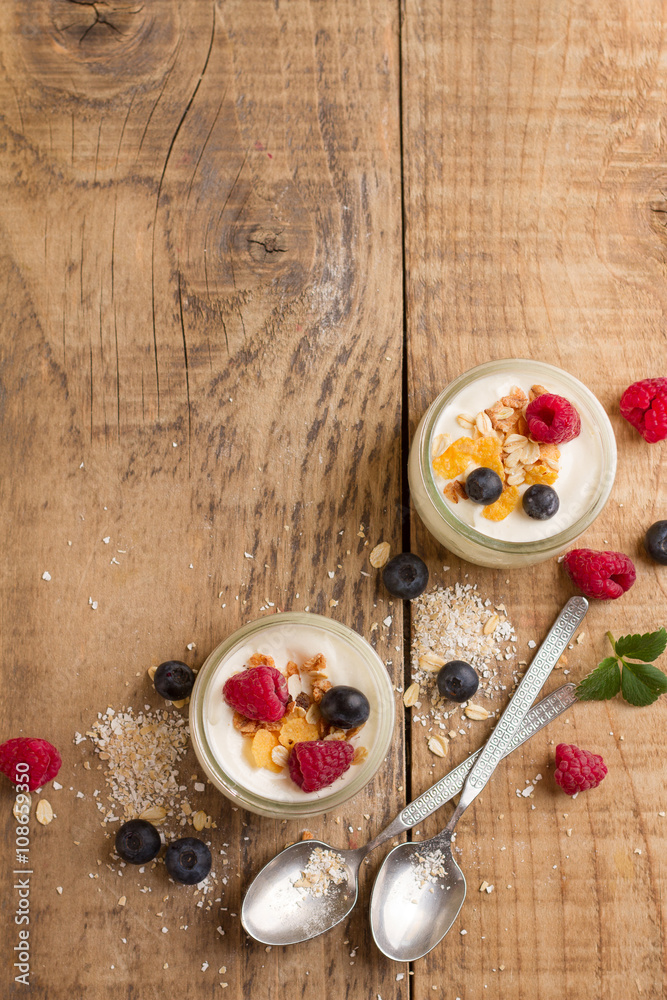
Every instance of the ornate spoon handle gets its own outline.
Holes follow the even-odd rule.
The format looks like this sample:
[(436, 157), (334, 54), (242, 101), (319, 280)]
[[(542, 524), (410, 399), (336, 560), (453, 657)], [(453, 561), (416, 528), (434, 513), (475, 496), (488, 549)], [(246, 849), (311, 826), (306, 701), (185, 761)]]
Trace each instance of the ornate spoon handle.
[(520, 727), (524, 716), (529, 709), (555, 664), (584, 618), (588, 608), (588, 601), (582, 597), (573, 597), (567, 602), (527, 670), (499, 721), (470, 771), (454, 814), (446, 826), (450, 833), (462, 813), (482, 790), (511, 743), (514, 736)]
[[(481, 748), (454, 768), (435, 784), (405, 807), (398, 818), (401, 824), (401, 829), (409, 829), (417, 825), (460, 792), (473, 765), (481, 753)], [(569, 708), (576, 702), (575, 687), (574, 683), (568, 683), (551, 693), (535, 705), (525, 716), (521, 726), (514, 736), (504, 754), (505, 757), (516, 749), (547, 724)]]

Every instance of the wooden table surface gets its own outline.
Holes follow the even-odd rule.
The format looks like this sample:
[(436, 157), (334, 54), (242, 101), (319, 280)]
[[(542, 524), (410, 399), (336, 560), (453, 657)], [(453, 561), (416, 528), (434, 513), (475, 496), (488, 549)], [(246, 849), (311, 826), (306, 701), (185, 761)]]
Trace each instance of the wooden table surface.
[[(667, 159), (664, 110), (667, 97), (667, 16), (659, 0), (528, 2), (396, 0), (75, 0), (6, 1), (0, 6), (2, 75), (0, 266), (3, 291), (0, 408), (2, 415), (2, 739), (24, 733), (47, 737), (63, 750), (62, 791), (45, 790), (58, 815), (51, 825), (32, 824), (31, 995), (43, 998), (240, 998), (603, 1000), (663, 997), (666, 702), (638, 711), (619, 701), (578, 706), (505, 762), (458, 827), (470, 897), (455, 929), (429, 957), (410, 968), (385, 961), (369, 937), (368, 896), (381, 851), (364, 872), (361, 902), (346, 923), (308, 945), (269, 951), (245, 937), (237, 916), (244, 887), (258, 867), (305, 828), (235, 811), (209, 786), (200, 800), (215, 820), (214, 849), (228, 843), (230, 880), (210, 913), (154, 875), (149, 894), (125, 876), (123, 908), (92, 793), (103, 781), (88, 743), (72, 743), (105, 708), (159, 703), (146, 678), (147, 667), (174, 656), (199, 666), (215, 644), (248, 619), (306, 606), (351, 625), (374, 643), (400, 689), (409, 657), (405, 615), (367, 564), (370, 547), (382, 539), (425, 555), (435, 583), (475, 582), (481, 594), (506, 603), (523, 659), (573, 590), (556, 562), (509, 572), (478, 569), (453, 558), (427, 536), (405, 492), (406, 445), (423, 411), (447, 381), (474, 364), (504, 356), (534, 356), (581, 375), (607, 408), (620, 446), (618, 475), (609, 505), (582, 542), (626, 551), (637, 562), (638, 582), (623, 600), (591, 608), (584, 642), (570, 655), (573, 678), (605, 656), (604, 632), (647, 631), (664, 623), (667, 576), (641, 552), (643, 530), (665, 513), (664, 447), (645, 444), (618, 414), (619, 393), (633, 380), (664, 373), (667, 296)], [(341, 848), (364, 842), (414, 795), (480, 743), (487, 729), (480, 723), (435, 764), (397, 696), (398, 721), (390, 757), (363, 795), (308, 827)], [(602, 752), (610, 772), (600, 789), (571, 801), (554, 787), (550, 762), (559, 740)], [(3, 997), (25, 995), (13, 978), (13, 795), (3, 783)], [(539, 771), (544, 775), (531, 801), (515, 793)], [(444, 811), (421, 826), (418, 840), (442, 826)], [(482, 878), (495, 886), (492, 894), (476, 892)]]

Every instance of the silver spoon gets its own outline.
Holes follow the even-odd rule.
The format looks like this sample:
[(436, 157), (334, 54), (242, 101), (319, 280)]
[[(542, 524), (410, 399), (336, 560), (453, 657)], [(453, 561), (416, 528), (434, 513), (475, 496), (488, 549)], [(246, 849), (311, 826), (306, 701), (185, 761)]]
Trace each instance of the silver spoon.
[(377, 875), (371, 897), (371, 929), (378, 948), (390, 959), (403, 962), (417, 960), (430, 952), (443, 938), (458, 915), (466, 896), (466, 880), (451, 852), (452, 833), (461, 815), (483, 789), (500, 761), (507, 753), (521, 727), (523, 718), (565, 647), (585, 616), (589, 602), (578, 596), (568, 601), (542, 644), (486, 744), (470, 770), (457, 806), (443, 831), (435, 837), (417, 844), (409, 842), (398, 845), (386, 857)]
[[(480, 750), (460, 764), (402, 810), (398, 817), (365, 846), (354, 850), (338, 850), (319, 840), (309, 840), (293, 844), (270, 861), (256, 876), (247, 891), (242, 905), (241, 918), (244, 928), (253, 938), (267, 945), (288, 945), (308, 940), (331, 929), (348, 915), (356, 903), (358, 892), (358, 873), (363, 859), (380, 844), (417, 825), (460, 792)], [(316, 897), (296, 887), (315, 847), (333, 851), (345, 862), (345, 877), (339, 885), (332, 885), (326, 896)], [(566, 684), (535, 705), (525, 716), (506, 753), (510, 753), (575, 702), (574, 685)], [(586, 611), (587, 604), (584, 600), (577, 620), (565, 623), (560, 635), (553, 638), (553, 650), (560, 655), (574, 634)], [(551, 639), (551, 632), (545, 643)]]
[[(241, 919), (245, 930), (260, 943), (275, 945), (293, 944), (311, 939), (329, 930), (346, 917), (354, 907), (358, 893), (358, 876), (361, 863), (367, 855), (382, 843), (417, 825), (460, 792), (471, 769), (482, 750), (478, 750), (404, 808), (397, 818), (366, 845), (355, 850), (339, 850), (319, 840), (300, 841), (287, 848), (270, 861), (258, 874), (250, 885), (242, 904)], [(345, 863), (345, 878), (341, 884), (331, 886), (326, 896), (315, 897), (294, 887), (294, 883), (300, 879), (315, 847), (333, 851)], [(551, 721), (575, 703), (574, 684), (568, 683), (538, 702), (527, 714), (507, 753), (516, 749)]]
[[(367, 855), (382, 843), (417, 825), (460, 792), (473, 765), (482, 751), (478, 750), (404, 808), (397, 818), (366, 845), (354, 850), (339, 850), (319, 840), (300, 841), (287, 848), (270, 861), (256, 876), (245, 895), (241, 913), (241, 920), (246, 931), (257, 940), (265, 944), (286, 945), (308, 940), (330, 929), (346, 917), (355, 905), (358, 893), (358, 875), (361, 863)], [(332, 851), (345, 862), (345, 880), (340, 884), (331, 886), (325, 897), (314, 897), (295, 888), (294, 882), (300, 879), (315, 847)], [(574, 684), (568, 683), (556, 690), (536, 704), (527, 714), (507, 753), (511, 753), (551, 721), (575, 703)]]

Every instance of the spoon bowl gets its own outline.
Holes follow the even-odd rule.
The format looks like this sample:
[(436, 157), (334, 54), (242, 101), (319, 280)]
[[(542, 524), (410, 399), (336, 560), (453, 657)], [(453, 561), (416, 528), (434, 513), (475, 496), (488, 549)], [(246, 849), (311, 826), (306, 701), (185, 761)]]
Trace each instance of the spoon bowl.
[[(446, 934), (458, 915), (466, 897), (466, 882), (463, 873), (451, 855), (451, 837), (447, 831), (427, 841), (401, 843), (388, 853), (376, 880), (371, 897), (371, 925), (376, 945), (386, 956), (396, 961), (407, 962), (416, 961), (430, 952)], [(427, 876), (418, 874), (424, 859), (436, 852), (443, 857), (440, 870), (444, 869), (444, 874)]]
[[(535, 698), (567, 644), (586, 614), (588, 603), (584, 598), (574, 597), (567, 602), (527, 670), (483, 748), (468, 771), (458, 803), (445, 828), (433, 839), (419, 843), (405, 843), (394, 848), (386, 857), (377, 875), (371, 898), (370, 918), (373, 937), (380, 950), (393, 961), (414, 961), (428, 954), (446, 935), (458, 915), (466, 895), (465, 877), (451, 854), (451, 838), (459, 818), (485, 787), (501, 760), (511, 751), (525, 724)], [(417, 870), (421, 857), (424, 876)]]
[[(255, 877), (247, 891), (242, 905), (241, 918), (244, 929), (255, 939), (267, 945), (288, 945), (310, 940), (335, 926), (349, 914), (357, 901), (359, 872), (362, 860), (380, 845), (417, 825), (460, 792), (469, 773), (479, 755), (478, 751), (459, 764), (411, 803), (383, 830), (369, 843), (355, 850), (337, 849), (320, 840), (301, 841), (288, 847), (267, 863)], [(317, 897), (294, 884), (300, 880), (315, 847), (336, 852), (345, 866), (345, 878), (338, 886), (331, 885), (327, 894)], [(511, 752), (564, 711), (570, 708), (576, 700), (573, 684), (569, 683), (553, 692), (532, 708), (525, 717), (523, 726), (506, 752)], [(384, 864), (393, 863), (397, 866), (405, 860), (403, 855), (390, 852)], [(375, 889), (384, 881), (390, 882), (384, 866), (380, 871)], [(402, 848), (412, 850), (417, 846), (409, 843)]]
[[(293, 844), (274, 857), (257, 875), (247, 892), (242, 905), (241, 920), (244, 928), (255, 940), (268, 945), (289, 945), (306, 941), (332, 928), (346, 917), (356, 904), (358, 892), (358, 871), (366, 850), (339, 850), (322, 841), (311, 839)], [(345, 863), (345, 877), (340, 884), (330, 884), (326, 895), (316, 896), (309, 891), (294, 884), (301, 879), (314, 848), (332, 851)]]

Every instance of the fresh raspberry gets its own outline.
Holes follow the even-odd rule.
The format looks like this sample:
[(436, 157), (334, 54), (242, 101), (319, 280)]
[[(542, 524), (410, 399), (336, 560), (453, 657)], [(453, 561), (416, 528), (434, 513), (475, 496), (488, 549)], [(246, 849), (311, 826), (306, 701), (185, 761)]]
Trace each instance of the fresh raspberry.
[(667, 438), (667, 379), (662, 377), (642, 380), (631, 384), (624, 392), (620, 401), (620, 407), (621, 413), (630, 424), (635, 427), (647, 442), (654, 443)]
[(579, 748), (575, 746), (561, 743), (556, 746), (556, 768), (554, 775), (556, 783), (569, 795), (598, 786), (607, 774), (608, 770), (601, 756)]
[(530, 434), (535, 441), (558, 444), (568, 442), (579, 436), (581, 429), (581, 421), (578, 412), (568, 400), (561, 396), (549, 393), (545, 393), (535, 398), (526, 408), (526, 418)]
[(285, 677), (273, 666), (263, 664), (258, 666), (249, 668), (228, 678), (223, 687), (223, 697), (230, 706), (249, 719), (273, 722), (280, 720), (285, 714), (289, 694)]
[(603, 600), (617, 599), (634, 584), (636, 577), (635, 567), (630, 558), (623, 553), (610, 551), (598, 551), (587, 549), (575, 549), (564, 555), (563, 564), (572, 581), (580, 588), (587, 597)]
[[(56, 776), (61, 766), (62, 762), (59, 752), (53, 745), (43, 739), (18, 737), (11, 739), (0, 745), (0, 770), (15, 784), (27, 783), (31, 791), (41, 787)], [(27, 764), (30, 770), (16, 769), (16, 764)]]
[(354, 755), (354, 749), (349, 742), (341, 740), (300, 742), (294, 745), (289, 758), (289, 769), (291, 778), (305, 792), (313, 792), (328, 786), (349, 769)]

